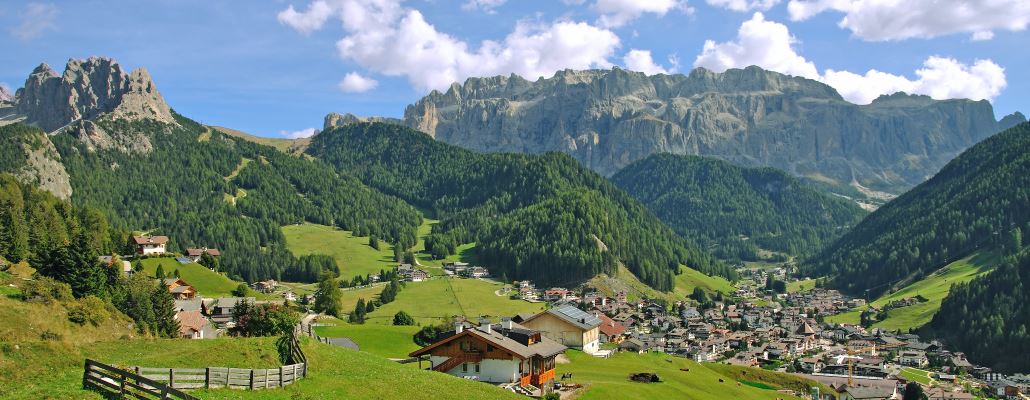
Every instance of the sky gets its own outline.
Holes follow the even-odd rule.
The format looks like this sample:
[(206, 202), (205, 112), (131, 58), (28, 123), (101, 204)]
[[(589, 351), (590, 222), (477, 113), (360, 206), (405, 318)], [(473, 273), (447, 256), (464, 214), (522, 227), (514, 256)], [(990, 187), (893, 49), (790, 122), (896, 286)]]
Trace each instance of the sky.
[(939, 99), (962, 98), (991, 100), (998, 118), (1015, 111), (1030, 112), (1029, 0), (278, 0), (28, 1), (0, 0), (0, 84), (14, 92), (37, 65), (45, 62), (60, 72), (69, 58), (112, 57), (129, 70), (146, 66), (166, 100), (177, 112), (205, 124), (225, 126), (266, 137), (295, 137), (311, 135), (328, 112), (401, 117), (405, 107), (430, 92), (474, 76), (519, 74), (527, 78), (550, 77), (557, 70), (619, 67), (649, 73), (687, 73), (698, 66), (717, 71), (754, 65), (792, 75), (818, 80), (836, 88), (847, 100), (864, 105), (880, 95), (900, 91), (923, 94)]

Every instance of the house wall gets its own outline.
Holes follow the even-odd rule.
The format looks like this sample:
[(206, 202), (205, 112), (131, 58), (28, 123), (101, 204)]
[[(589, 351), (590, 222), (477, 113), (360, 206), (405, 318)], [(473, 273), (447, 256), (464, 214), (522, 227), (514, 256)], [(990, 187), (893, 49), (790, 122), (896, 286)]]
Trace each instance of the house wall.
[[(520, 360), (515, 359), (511, 360), (483, 359), (480, 363), (480, 372), (475, 372), (475, 363), (467, 363), (467, 372), (463, 372), (461, 364), (446, 373), (460, 377), (476, 377), (480, 381), (495, 383), (509, 383), (518, 382), (519, 376), (518, 369)], [(450, 357), (440, 356), (431, 356), (430, 359), (434, 366), (444, 362)]]
[(542, 335), (558, 342), (568, 347), (578, 348), (588, 353), (595, 353), (599, 348), (599, 328), (595, 328), (585, 331), (574, 325), (558, 317), (548, 313), (546, 313), (521, 324), (533, 330), (541, 331)]
[(158, 245), (152, 245), (147, 244), (139, 246), (140, 253), (144, 255), (157, 254), (166, 253), (166, 247), (164, 244)]

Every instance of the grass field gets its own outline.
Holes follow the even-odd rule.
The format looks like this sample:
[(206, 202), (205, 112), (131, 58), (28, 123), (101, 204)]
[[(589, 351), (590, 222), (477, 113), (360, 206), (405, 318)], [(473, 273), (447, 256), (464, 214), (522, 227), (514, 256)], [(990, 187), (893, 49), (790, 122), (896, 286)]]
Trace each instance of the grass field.
[(503, 285), (475, 279), (441, 278), (417, 283), (409, 282), (401, 291), (394, 302), (385, 305), (368, 315), (366, 324), (381, 325), (391, 325), (393, 316), (399, 311), (403, 310), (414, 317), (416, 321), (424, 325), (440, 323), (442, 318), (463, 315), (471, 319), (481, 316), (501, 317), (526, 312), (537, 312), (543, 309), (543, 303), (531, 303), (520, 300), (512, 300), (505, 296), (496, 296), (494, 292), (503, 287)]
[(698, 271), (689, 268), (681, 267), (682, 274), (675, 276), (675, 293), (685, 297), (691, 295), (695, 287), (699, 287), (710, 293), (721, 292), (728, 294), (734, 293), (735, 289), (730, 282), (721, 277), (715, 277), (706, 275)]
[[(181, 264), (173, 258), (149, 258), (141, 260), (145, 271), (150, 276), (154, 276), (158, 265), (162, 266), (166, 276), (171, 276), (177, 268), (182, 279), (197, 289), (200, 296), (207, 297), (230, 297), (233, 290), (237, 288), (240, 282), (236, 282), (221, 274), (213, 271), (199, 264), (194, 263), (188, 264)], [(253, 292), (248, 295), (259, 297), (259, 293)]]
[(787, 285), (787, 291), (792, 293), (793, 292), (806, 292), (812, 290), (815, 286), (815, 279), (806, 279), (790, 282)]
[(338, 337), (345, 337), (349, 338), (359, 345), (360, 350), (385, 358), (407, 358), (409, 353), (420, 348), (412, 340), (413, 336), (421, 327), (417, 326), (395, 326), (370, 324), (360, 325), (353, 325), (341, 320), (329, 318), (318, 321), (337, 325), (335, 326), (323, 326), (315, 327), (316, 333), (320, 336), (333, 338)]
[(929, 375), (929, 372), (923, 370), (907, 367), (902, 369), (900, 376), (910, 381), (914, 381), (927, 386), (931, 383), (932, 379)]
[[(586, 391), (579, 399), (693, 399), (697, 400), (720, 399), (740, 399), (744, 400), (797, 398), (772, 390), (761, 389), (750, 385), (738, 384), (731, 376), (725, 375), (704, 365), (686, 359), (652, 353), (640, 355), (633, 353), (619, 353), (607, 359), (596, 358), (577, 351), (570, 351), (566, 353), (571, 363), (558, 365), (556, 372), (559, 376), (565, 373), (573, 373), (573, 379), (569, 381), (585, 385)], [(636, 383), (628, 379), (631, 373), (649, 372), (658, 374), (662, 382), (658, 383)], [(756, 376), (747, 381), (777, 387), (771, 382), (765, 382)]]
[(341, 270), (341, 276), (349, 280), (355, 276), (377, 273), (381, 270), (389, 270), (396, 266), (393, 254), (392, 246), (384, 241), (380, 241), (380, 250), (374, 249), (368, 245), (369, 237), (355, 237), (350, 231), (344, 231), (328, 226), (307, 223), (300, 225), (290, 225), (282, 228), (289, 249), (296, 256), (319, 254), (331, 256), (337, 263)]
[[(890, 330), (917, 328), (929, 322), (940, 307), (942, 301), (950, 291), (951, 286), (957, 283), (966, 282), (991, 271), (998, 261), (998, 255), (993, 252), (980, 252), (952, 263), (921, 280), (905, 287), (898, 291), (882, 296), (871, 303), (875, 306), (881, 307), (892, 301), (913, 297), (920, 295), (926, 298), (927, 302), (892, 310), (887, 313), (887, 318), (874, 324), (873, 326)], [(860, 322), (861, 309), (826, 318), (828, 322), (856, 324)]]

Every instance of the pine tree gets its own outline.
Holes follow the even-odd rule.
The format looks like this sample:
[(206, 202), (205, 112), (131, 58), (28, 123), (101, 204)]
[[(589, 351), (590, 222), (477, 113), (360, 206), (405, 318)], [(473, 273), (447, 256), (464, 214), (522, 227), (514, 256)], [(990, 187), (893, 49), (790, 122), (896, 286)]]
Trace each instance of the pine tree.
[(357, 303), (349, 318), (350, 322), (356, 324), (362, 324), (365, 322), (366, 306), (364, 298), (359, 298)]
[(314, 311), (338, 317), (340, 316), (340, 303), (341, 293), (334, 274), (330, 272), (325, 272), (314, 295), (315, 296)]
[(162, 264), (158, 264), (155, 274), (155, 275), (157, 279), (162, 280), (166, 278), (166, 275)]
[(178, 268), (176, 268), (173, 273), (173, 275), (175, 278), (179, 278), (181, 277), (180, 272)]
[(369, 238), (369, 246), (372, 248), (376, 250), (380, 250), (379, 241), (377, 236), (373, 234)]
[(173, 338), (178, 336), (180, 326), (176, 316), (174, 299), (166, 287), (162, 282), (158, 282), (155, 288), (152, 296), (155, 321), (156, 334), (163, 337)]

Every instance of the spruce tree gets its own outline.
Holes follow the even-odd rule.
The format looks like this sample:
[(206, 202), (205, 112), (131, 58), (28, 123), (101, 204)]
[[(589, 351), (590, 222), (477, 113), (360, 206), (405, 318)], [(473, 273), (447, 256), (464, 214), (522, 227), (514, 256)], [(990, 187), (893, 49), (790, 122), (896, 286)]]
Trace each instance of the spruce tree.
[(330, 272), (325, 272), (314, 295), (315, 296), (314, 311), (338, 317), (340, 316), (340, 303), (341, 293), (334, 274)]
[(166, 277), (164, 269), (162, 264), (158, 264), (155, 274), (156, 278), (160, 280), (162, 280)]
[(174, 299), (166, 287), (162, 282), (158, 282), (152, 295), (155, 321), (156, 334), (163, 337), (173, 338), (178, 336), (180, 326), (176, 316)]

